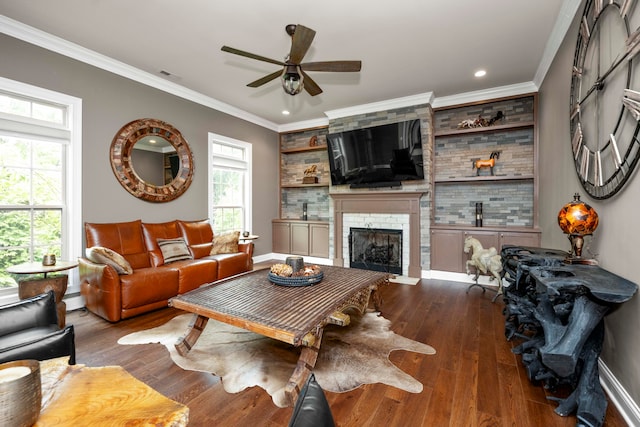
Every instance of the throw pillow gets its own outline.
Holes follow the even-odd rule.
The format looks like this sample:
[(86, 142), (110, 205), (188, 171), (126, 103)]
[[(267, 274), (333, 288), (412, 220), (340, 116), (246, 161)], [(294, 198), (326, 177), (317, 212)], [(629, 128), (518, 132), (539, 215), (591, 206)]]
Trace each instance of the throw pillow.
[(230, 253), (238, 253), (238, 245), (240, 233), (239, 231), (234, 231), (236, 232), (227, 233), (214, 237), (213, 244), (211, 250), (210, 255)]
[(96, 263), (111, 265), (119, 274), (132, 274), (133, 270), (128, 261), (120, 254), (106, 247), (95, 246), (86, 249), (85, 254), (88, 259)]
[(182, 260), (194, 259), (186, 244), (185, 240), (182, 238), (176, 238), (174, 239), (157, 239), (157, 243), (162, 253), (164, 260), (165, 264)]

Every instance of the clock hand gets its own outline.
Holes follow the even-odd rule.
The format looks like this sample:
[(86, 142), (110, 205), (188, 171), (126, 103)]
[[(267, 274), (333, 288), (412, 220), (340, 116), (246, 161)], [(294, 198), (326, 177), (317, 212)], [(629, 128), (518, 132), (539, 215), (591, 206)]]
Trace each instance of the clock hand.
[(631, 34), (625, 41), (625, 50), (623, 55), (615, 61), (603, 75), (598, 78), (579, 103), (581, 106), (587, 99), (595, 90), (602, 90), (606, 78), (621, 64), (626, 61), (631, 61), (640, 50), (640, 28), (639, 28)]

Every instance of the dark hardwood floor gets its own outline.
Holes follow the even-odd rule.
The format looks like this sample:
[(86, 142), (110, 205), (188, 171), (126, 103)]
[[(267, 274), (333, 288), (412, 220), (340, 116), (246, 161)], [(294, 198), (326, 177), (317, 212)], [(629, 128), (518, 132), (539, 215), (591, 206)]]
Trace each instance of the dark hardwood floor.
[[(392, 351), (390, 359), (399, 367), (423, 383), (425, 389), (419, 394), (408, 393), (386, 385), (367, 385), (350, 392), (340, 394), (326, 393), (337, 426), (458, 426), (463, 427), (498, 426), (547, 427), (576, 425), (576, 417), (560, 417), (553, 412), (556, 404), (547, 400), (544, 388), (530, 384), (519, 360), (510, 350), (513, 344), (505, 340), (503, 330), (502, 301), (490, 302), (494, 294), (475, 288), (467, 294), (465, 284), (430, 280), (424, 280), (416, 286), (390, 284), (382, 289), (383, 315), (392, 321), (394, 331), (406, 337), (429, 344), (437, 350), (437, 354), (429, 356), (403, 351)], [(81, 310), (68, 313), (67, 322), (76, 326), (77, 362), (90, 366), (120, 365), (133, 375), (158, 391), (190, 408), (190, 426), (286, 426), (292, 412), (291, 408), (277, 408), (267, 393), (256, 387), (237, 394), (228, 394), (223, 389), (219, 378), (211, 374), (182, 370), (173, 363), (164, 347), (159, 344), (124, 346), (116, 344), (119, 338), (132, 332), (161, 325), (181, 312), (170, 307), (113, 324)], [(627, 426), (622, 417), (610, 402), (605, 427)]]

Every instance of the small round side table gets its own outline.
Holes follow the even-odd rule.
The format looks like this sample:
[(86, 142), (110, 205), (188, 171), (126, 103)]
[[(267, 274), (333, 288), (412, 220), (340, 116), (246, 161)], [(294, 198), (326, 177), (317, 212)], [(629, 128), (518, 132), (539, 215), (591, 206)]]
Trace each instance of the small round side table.
[(60, 328), (64, 328), (66, 321), (66, 303), (62, 300), (67, 289), (68, 279), (68, 275), (63, 275), (52, 277), (47, 277), (48, 273), (68, 270), (78, 266), (78, 261), (58, 261), (55, 265), (49, 266), (45, 266), (38, 262), (28, 262), (8, 267), (6, 271), (13, 274), (44, 274), (43, 278), (18, 280), (18, 295), (20, 299), (25, 299), (53, 290), (55, 295), (58, 318), (58, 324)]

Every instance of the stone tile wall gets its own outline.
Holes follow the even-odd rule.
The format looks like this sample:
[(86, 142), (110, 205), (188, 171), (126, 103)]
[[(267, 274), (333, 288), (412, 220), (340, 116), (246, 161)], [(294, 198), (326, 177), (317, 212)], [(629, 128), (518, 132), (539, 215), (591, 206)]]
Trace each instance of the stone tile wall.
[[(430, 221), (431, 199), (431, 165), (433, 141), (432, 123), (433, 117), (433, 111), (430, 104), (419, 105), (334, 119), (330, 121), (328, 133), (333, 133), (416, 119), (421, 119), (422, 142), (425, 179), (420, 181), (409, 181), (403, 182), (402, 187), (394, 188), (351, 189), (348, 185), (330, 186), (330, 193), (398, 191), (414, 192), (419, 191), (425, 192), (420, 201), (421, 239), (421, 264), (423, 270), (430, 270)], [(331, 203), (329, 215), (330, 221), (330, 257), (334, 257), (335, 251), (334, 247), (335, 243), (333, 221), (333, 204)], [(343, 234), (348, 234), (348, 227), (344, 226)], [(403, 252), (403, 257), (408, 255), (408, 249)], [(408, 243), (408, 239), (405, 234), (403, 241)], [(403, 263), (403, 268), (408, 265), (408, 261)]]

